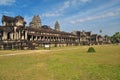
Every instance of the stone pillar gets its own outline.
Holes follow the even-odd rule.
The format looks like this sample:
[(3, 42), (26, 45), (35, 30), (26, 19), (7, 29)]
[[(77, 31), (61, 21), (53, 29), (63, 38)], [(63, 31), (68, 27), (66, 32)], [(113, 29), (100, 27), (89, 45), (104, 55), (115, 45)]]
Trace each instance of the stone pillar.
[(13, 33), (10, 34), (10, 39), (13, 40)]
[(60, 41), (60, 37), (58, 37), (58, 43)]
[(14, 41), (16, 38), (16, 33), (12, 34), (14, 35)]
[(36, 35), (35, 41), (36, 40), (38, 39)]
[(25, 31), (25, 40), (27, 40), (27, 31)]
[(39, 36), (39, 40), (41, 40), (41, 36)]
[(31, 35), (31, 40), (33, 40), (33, 35)]
[(16, 31), (16, 41), (18, 38), (18, 33)]
[(60, 37), (60, 42), (62, 42), (62, 37)]
[(22, 40), (24, 40), (24, 35), (22, 35)]
[(3, 32), (3, 35), (2, 40), (8, 39), (7, 38), (7, 33), (5, 32)]
[(50, 41), (53, 41), (53, 38), (51, 36)]
[(50, 37), (50, 42), (51, 40), (51, 35)]
[(43, 42), (45, 40), (45, 36), (43, 36)]

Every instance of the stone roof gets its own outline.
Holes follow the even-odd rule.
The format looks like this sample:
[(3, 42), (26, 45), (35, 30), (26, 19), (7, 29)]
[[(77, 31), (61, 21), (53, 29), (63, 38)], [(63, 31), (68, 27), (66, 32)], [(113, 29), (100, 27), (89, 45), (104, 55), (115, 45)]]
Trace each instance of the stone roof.
[(47, 25), (43, 25), (41, 28), (52, 30), (52, 28), (49, 28), (51, 27)]
[(3, 15), (2, 19), (2, 23), (4, 21), (13, 22), (14, 20), (14, 18), (12, 17), (7, 16)]
[(68, 35), (77, 36), (71, 33), (61, 31), (57, 31), (51, 28), (50, 27), (50, 26), (45, 25), (43, 26), (41, 27), (43, 28), (35, 29), (30, 27), (26, 27), (27, 29), (28, 30), (37, 32), (41, 32), (50, 33), (61, 34), (65, 35), (64, 34)]
[(23, 21), (24, 18), (20, 16), (16, 16), (15, 19), (22, 19)]
[(20, 16), (12, 17), (3, 15), (2, 18), (2, 22), (5, 21), (10, 22), (14, 22), (15, 20), (22, 19), (23, 21), (24, 18)]

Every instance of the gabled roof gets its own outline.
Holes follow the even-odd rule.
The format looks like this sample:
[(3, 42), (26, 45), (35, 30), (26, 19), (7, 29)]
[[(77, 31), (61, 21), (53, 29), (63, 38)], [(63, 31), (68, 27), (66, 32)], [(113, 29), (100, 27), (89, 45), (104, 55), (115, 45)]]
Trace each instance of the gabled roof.
[(7, 16), (3, 15), (2, 18), (2, 22), (5, 21), (13, 22), (14, 20), (14, 18), (12, 17)]
[(24, 19), (24, 18), (20, 16), (16, 16), (15, 19)]
[(24, 19), (24, 18), (20, 16), (16, 16), (15, 18), (13, 17), (11, 17), (3, 15), (2, 18), (2, 22), (5, 21), (9, 22), (13, 22), (18, 19)]
[(44, 25), (40, 28), (52, 30), (53, 29), (49, 27), (51, 26), (45, 25)]

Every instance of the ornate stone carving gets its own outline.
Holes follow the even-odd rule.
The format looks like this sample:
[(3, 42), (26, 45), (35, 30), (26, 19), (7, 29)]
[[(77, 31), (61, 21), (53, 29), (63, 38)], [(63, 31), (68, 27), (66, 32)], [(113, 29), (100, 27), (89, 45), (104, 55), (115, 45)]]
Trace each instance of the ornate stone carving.
[(35, 16), (34, 16), (32, 20), (32, 22), (30, 22), (30, 27), (33, 28), (38, 29), (36, 28), (41, 28), (42, 25), (41, 20), (39, 16), (39, 15)]

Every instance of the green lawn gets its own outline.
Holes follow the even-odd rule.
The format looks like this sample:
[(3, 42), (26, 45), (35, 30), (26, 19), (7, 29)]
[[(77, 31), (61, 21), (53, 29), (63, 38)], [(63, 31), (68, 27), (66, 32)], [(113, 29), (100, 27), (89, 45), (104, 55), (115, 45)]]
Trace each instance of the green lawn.
[[(34, 54), (25, 54), (10, 56), (0, 56), (0, 80), (120, 80), (120, 45), (110, 45), (106, 46), (106, 45), (104, 46), (92, 46), (95, 48), (96, 52), (97, 53), (87, 53), (87, 48), (88, 50), (89, 46), (83, 46), (65, 47), (51, 48), (51, 50), (47, 50), (47, 51), (40, 50), (36, 52), (36, 50), (31, 50), (31, 52)], [(30, 52), (30, 50), (27, 50), (23, 51), (20, 50), (16, 51), (0, 51), (0, 55), (6, 54), (28, 52), (28, 51)]]

